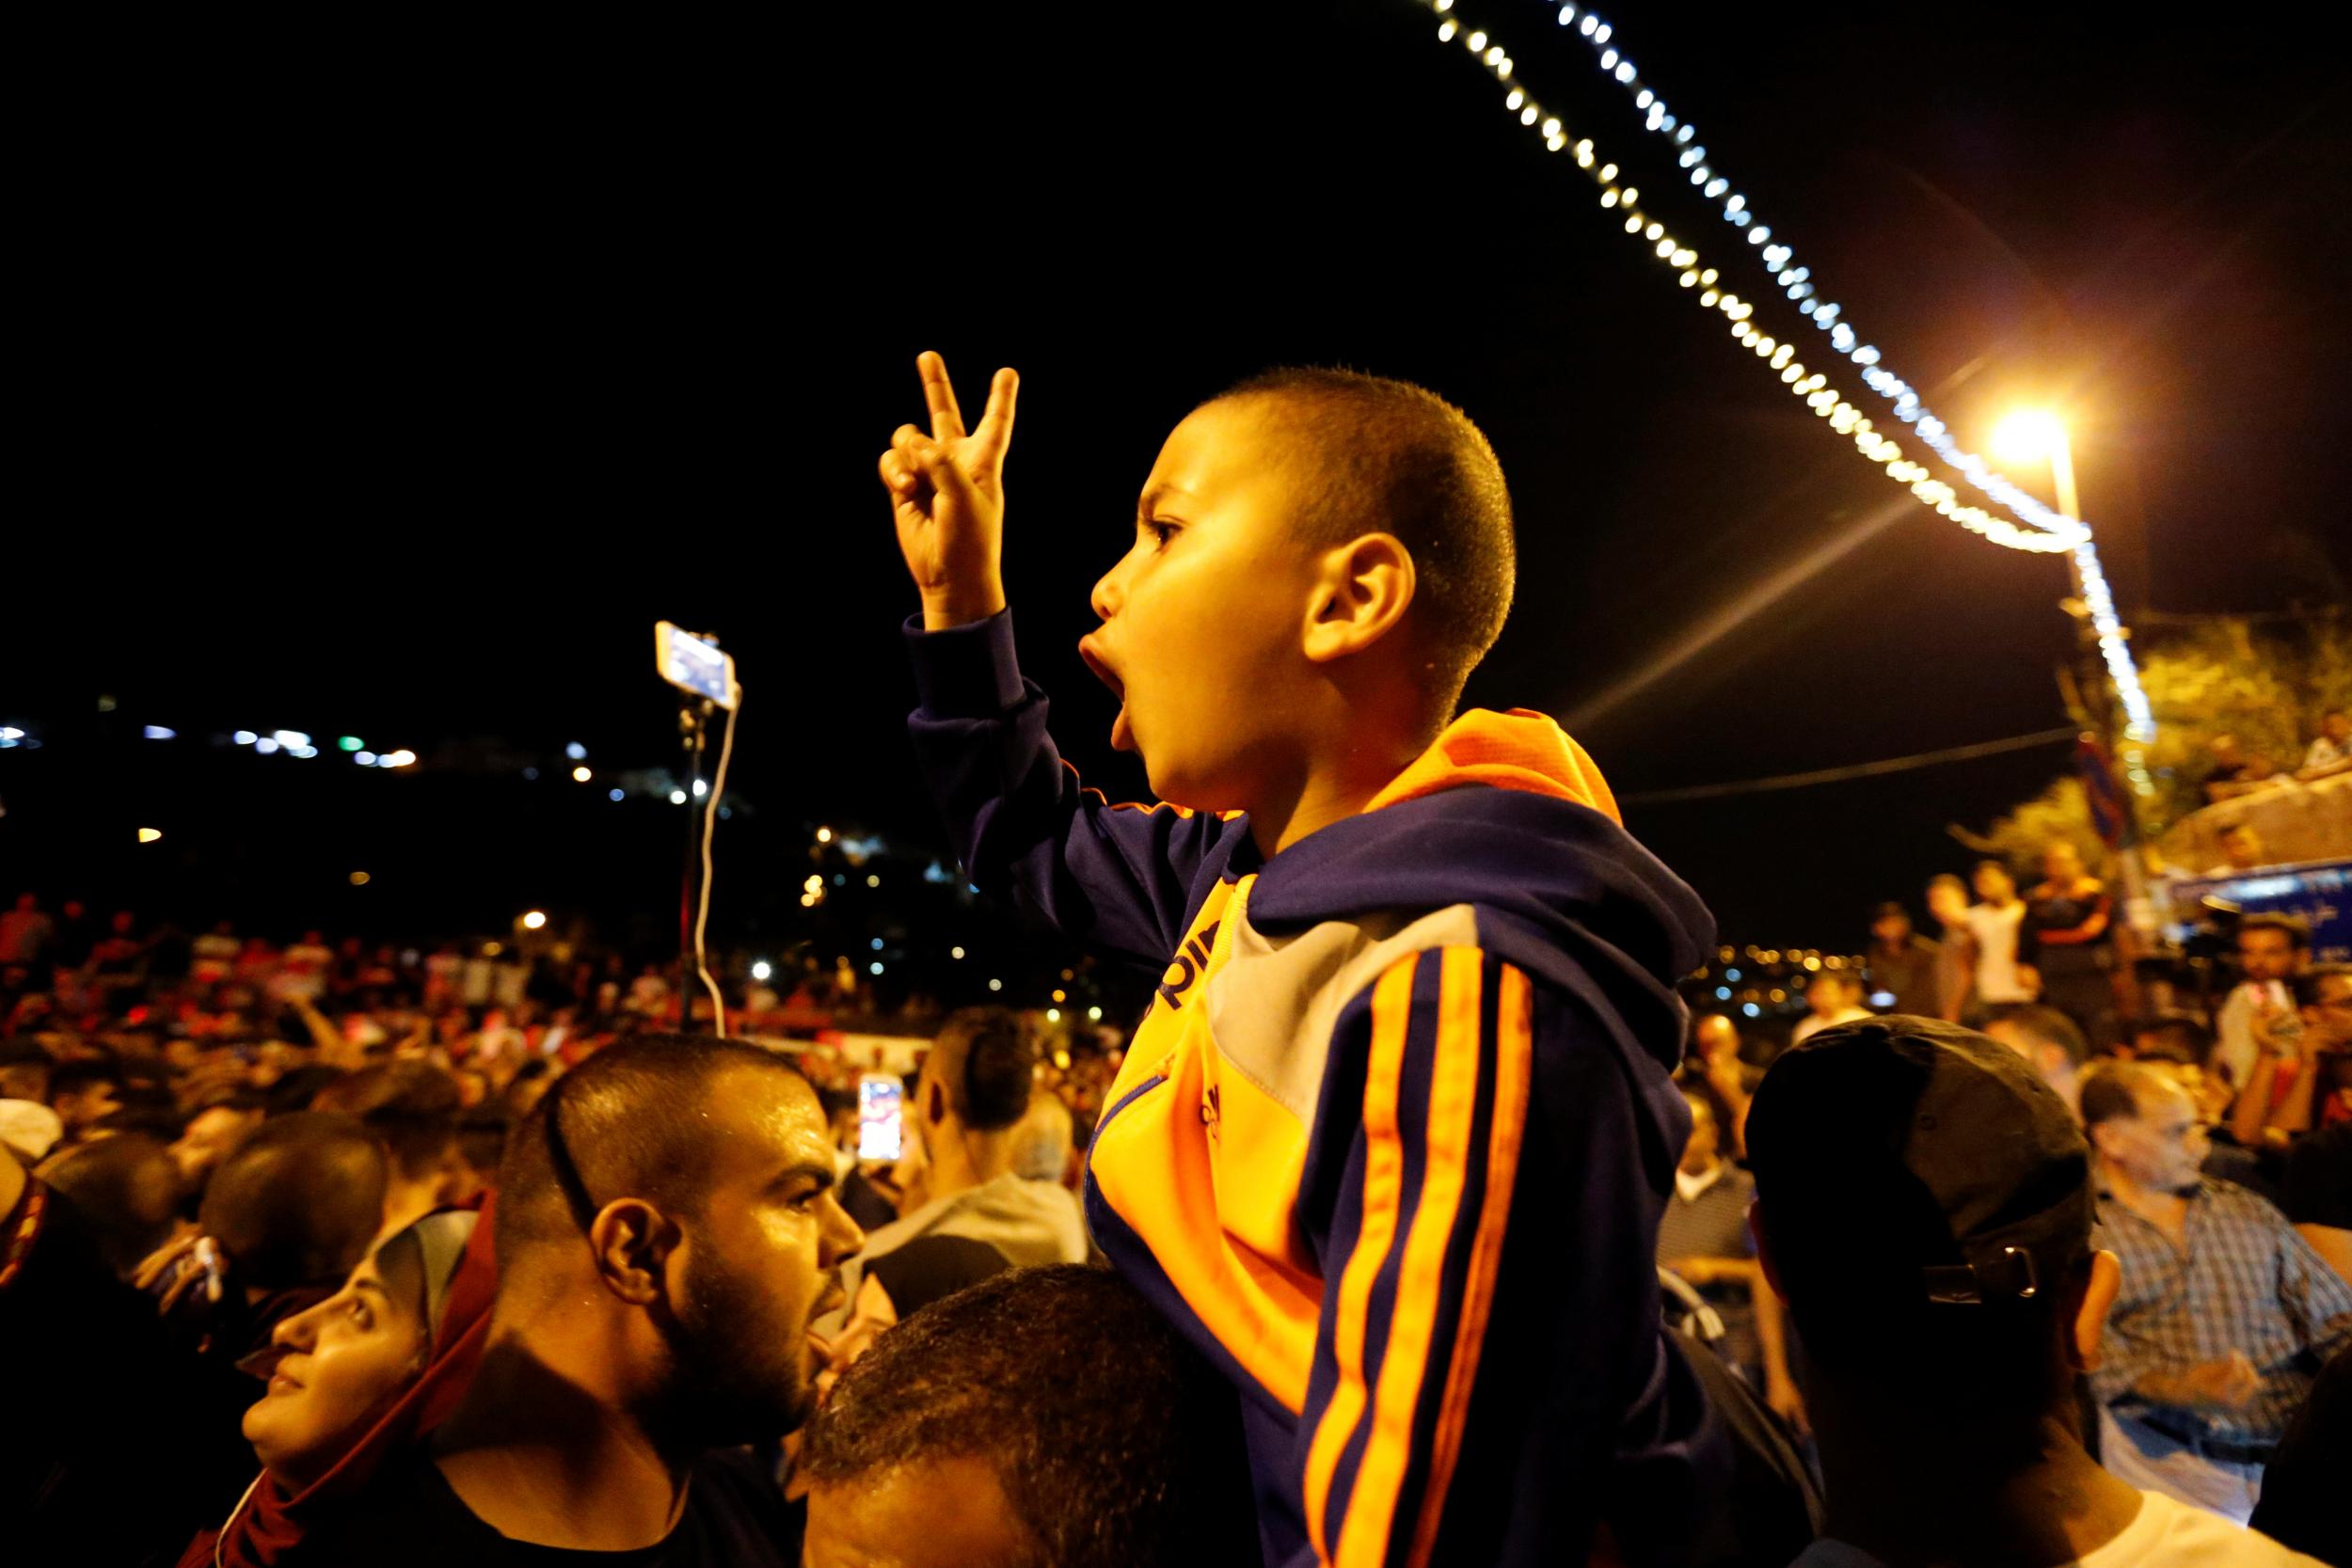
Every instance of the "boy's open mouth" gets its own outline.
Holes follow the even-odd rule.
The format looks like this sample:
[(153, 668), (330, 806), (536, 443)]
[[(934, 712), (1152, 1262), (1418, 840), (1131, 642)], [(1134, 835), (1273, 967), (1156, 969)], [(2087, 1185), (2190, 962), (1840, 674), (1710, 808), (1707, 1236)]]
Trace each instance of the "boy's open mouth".
[(1078, 652), (1089, 669), (1120, 701), (1121, 706), (1114, 720), (1110, 737), (1114, 750), (1127, 752), (1136, 751), (1126, 709), (1124, 683), (1104, 656), (1094, 643), (1093, 633), (1079, 641)]

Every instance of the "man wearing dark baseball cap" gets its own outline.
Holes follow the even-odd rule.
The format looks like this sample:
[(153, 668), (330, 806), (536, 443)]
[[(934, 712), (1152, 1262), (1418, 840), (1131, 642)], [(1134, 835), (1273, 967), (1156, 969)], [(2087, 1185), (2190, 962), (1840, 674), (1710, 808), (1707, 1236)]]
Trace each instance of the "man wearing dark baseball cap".
[(1788, 1302), (1806, 1352), (1803, 1386), (1820, 1445), (1829, 1509), (1825, 1536), (1798, 1560), (1797, 1568), (1959, 1568), (1979, 1563), (2005, 1568), (2175, 1568), (2220, 1561), (2250, 1568), (2315, 1562), (2228, 1522), (2132, 1487), (2103, 1471), (2085, 1450), (2074, 1390), (2077, 1374), (2096, 1366), (2101, 1328), (2119, 1284), (2117, 1259), (2090, 1246), (2095, 1206), (2089, 1151), (2063, 1101), (2008, 1047), (1943, 1021), (1897, 1015), (1830, 1026), (1782, 1056), (1765, 1076), (1749, 1117), (1749, 1147), (1758, 1194), (1752, 1218), (1768, 1277)]

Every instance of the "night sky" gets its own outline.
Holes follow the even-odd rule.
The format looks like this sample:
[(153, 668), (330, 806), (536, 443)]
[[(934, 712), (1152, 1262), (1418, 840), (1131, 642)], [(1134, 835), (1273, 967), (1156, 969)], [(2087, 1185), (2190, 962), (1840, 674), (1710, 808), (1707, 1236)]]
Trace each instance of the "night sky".
[[(649, 664), (657, 617), (719, 633), (748, 689), (731, 788), (751, 809), (722, 826), (714, 942), (787, 940), (810, 826), (869, 829), (927, 853), (941, 843), (910, 764), (899, 621), (913, 607), (872, 465), (895, 423), (921, 416), (914, 354), (941, 349), (974, 407), (997, 363), (1025, 375), (1009, 476), (1008, 578), (1029, 672), (1055, 695), (1064, 750), (1113, 795), (1142, 790), (1140, 768), (1107, 748), (1112, 705), (1074, 657), (1089, 583), (1124, 549), (1136, 491), (1166, 430), (1203, 395), (1273, 362), (1342, 363), (1423, 382), (1464, 405), (1495, 440), (1518, 505), (1522, 572), (1513, 621), (1470, 697), (1568, 716), (1621, 794), (1767, 776), (2013, 736), (2065, 722), (2051, 673), (2071, 648), (2058, 563), (1995, 548), (1913, 504), (1811, 416), (1500, 105), (1499, 89), (1406, 0), (1238, 7), (852, 7), (739, 31), (643, 14), (608, 32), (407, 31), (110, 38), (59, 50), (15, 206), (16, 500), (0, 531), (0, 718), (45, 739), (0, 756), (0, 883), (381, 932), (488, 931), (534, 903), (644, 938), (674, 917), (680, 812), (564, 779), (566, 740), (609, 771), (673, 759), (675, 711)], [(1856, 325), (1967, 440), (2021, 398), (2072, 410), (2082, 493), (2127, 613), (2265, 610), (2343, 595), (2348, 103), (2328, 24), (2286, 8), (1630, 7), (1607, 14), (1622, 44)], [(1702, 891), (1732, 940), (1856, 948), (1869, 904), (1965, 863), (1945, 824), (1982, 825), (2060, 770), (2060, 746), (1861, 784), (1629, 811), (1629, 826)], [(1464, 24), (1499, 28), (1529, 87), (1650, 193), (1677, 189), (1669, 150), (1542, 5), (1461, 0)], [(207, 747), (210, 734), (286, 726), (423, 752), (494, 737), (515, 768), (400, 777)], [(1717, 260), (1781, 337), (1804, 325), (1688, 190), (1654, 203)], [(1823, 562), (1672, 669), (1668, 653), (1778, 573)]]

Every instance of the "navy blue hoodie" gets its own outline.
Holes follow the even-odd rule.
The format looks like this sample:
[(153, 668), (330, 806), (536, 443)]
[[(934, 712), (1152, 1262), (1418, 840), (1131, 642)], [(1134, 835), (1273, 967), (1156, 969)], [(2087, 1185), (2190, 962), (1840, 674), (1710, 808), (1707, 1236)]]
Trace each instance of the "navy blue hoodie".
[(1158, 995), (1133, 1039), (1089, 1152), (1085, 1204), (1096, 1243), (1240, 1388), (1269, 1565), (1550, 1564), (1582, 1562), (1604, 1523), (1627, 1562), (1677, 1562), (1729, 1460), (1687, 1367), (1663, 1345), (1654, 1260), (1657, 1227), (1690, 1120), (1672, 1079), (1686, 1022), (1674, 984), (1704, 961), (1714, 928), (1697, 895), (1624, 832), (1597, 769), (1550, 720), (1533, 713), (1467, 712), (1364, 811), (1263, 859), (1243, 816), (1111, 804), (1080, 784), (1046, 736), (1046, 700), (1018, 674), (1008, 614), (949, 632), (908, 631), (922, 701), (910, 729), (968, 877), (1093, 948), (1159, 974)]

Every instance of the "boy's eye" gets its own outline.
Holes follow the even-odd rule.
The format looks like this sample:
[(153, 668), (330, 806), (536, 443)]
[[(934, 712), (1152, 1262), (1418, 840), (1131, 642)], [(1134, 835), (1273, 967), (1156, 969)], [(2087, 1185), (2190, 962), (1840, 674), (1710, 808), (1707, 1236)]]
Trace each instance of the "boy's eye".
[(1145, 522), (1144, 528), (1155, 538), (1157, 547), (1165, 548), (1173, 535), (1178, 530), (1177, 525), (1155, 520)]
[(364, 1301), (355, 1299), (349, 1309), (350, 1319), (358, 1329), (365, 1330), (373, 1327), (373, 1318)]

